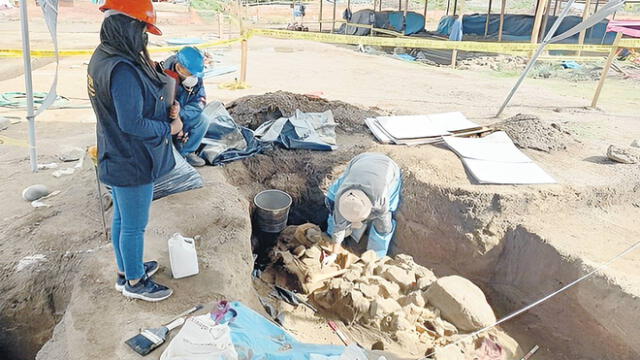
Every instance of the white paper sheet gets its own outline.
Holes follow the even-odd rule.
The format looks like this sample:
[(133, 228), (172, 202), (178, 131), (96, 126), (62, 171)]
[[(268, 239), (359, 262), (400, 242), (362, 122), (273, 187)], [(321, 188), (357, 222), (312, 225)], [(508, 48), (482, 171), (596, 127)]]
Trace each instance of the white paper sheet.
[(461, 157), (470, 159), (485, 160), (504, 162), (532, 162), (532, 160), (519, 150), (505, 132), (499, 131), (482, 138), (470, 138), (450, 137), (448, 136), (443, 138), (446, 144)]
[(393, 116), (380, 117), (376, 118), (380, 126), (393, 138), (398, 139), (413, 139), (448, 135), (452, 131), (470, 128), (479, 126), (478, 124), (471, 122), (460, 112), (425, 115)]
[(545, 184), (556, 183), (556, 181), (541, 168), (536, 164), (532, 162), (524, 163), (516, 163), (491, 161), (461, 158), (467, 169), (478, 182), (482, 184)]
[(466, 138), (444, 137), (445, 142), (462, 160), (470, 174), (480, 183), (485, 184), (536, 184), (555, 183), (555, 180), (516, 147), (505, 132), (497, 132), (482, 138)]

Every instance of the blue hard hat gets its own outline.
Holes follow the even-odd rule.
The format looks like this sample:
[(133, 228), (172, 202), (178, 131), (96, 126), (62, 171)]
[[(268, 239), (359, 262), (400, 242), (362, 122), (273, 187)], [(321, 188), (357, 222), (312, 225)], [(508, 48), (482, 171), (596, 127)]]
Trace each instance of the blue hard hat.
[(204, 56), (201, 51), (194, 47), (183, 47), (177, 54), (177, 58), (178, 62), (188, 70), (193, 76), (202, 77), (204, 69)]

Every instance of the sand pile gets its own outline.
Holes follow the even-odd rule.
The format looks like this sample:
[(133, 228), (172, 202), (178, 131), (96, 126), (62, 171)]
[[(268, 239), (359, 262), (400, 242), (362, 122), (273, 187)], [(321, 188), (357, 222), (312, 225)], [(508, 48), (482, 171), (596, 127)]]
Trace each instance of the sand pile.
[(565, 150), (567, 146), (575, 141), (569, 132), (561, 128), (561, 126), (555, 123), (548, 123), (541, 121), (536, 115), (518, 114), (500, 123), (496, 124), (495, 127), (506, 132), (518, 147), (532, 149), (547, 152)]
[(365, 109), (340, 101), (329, 101), (316, 96), (297, 94), (281, 91), (271, 93), (246, 96), (236, 100), (227, 106), (227, 110), (237, 123), (255, 130), (261, 124), (267, 121), (294, 115), (296, 110), (304, 112), (324, 112), (331, 109), (339, 129), (347, 131), (364, 130), (364, 119), (382, 115), (375, 111)]
[[(402, 254), (378, 259), (373, 251), (366, 251), (360, 258), (350, 253), (342, 254), (334, 264), (322, 266), (325, 246), (325, 236), (316, 225), (309, 224), (290, 226), (282, 233), (270, 255), (273, 263), (262, 275), (263, 280), (307, 294), (312, 301), (327, 312), (338, 317), (347, 324), (356, 324), (382, 333), (401, 345), (409, 354), (424, 355), (455, 341), (463, 335), (493, 324), (497, 319), (482, 290), (468, 280), (459, 276), (436, 277), (432, 271), (415, 263), (411, 256)], [(512, 359), (518, 351), (518, 343), (499, 330), (494, 330), (472, 343), (467, 343), (450, 347), (445, 358), (450, 359), (452, 350), (465, 358), (487, 347), (497, 348), (499, 355), (496, 359)]]

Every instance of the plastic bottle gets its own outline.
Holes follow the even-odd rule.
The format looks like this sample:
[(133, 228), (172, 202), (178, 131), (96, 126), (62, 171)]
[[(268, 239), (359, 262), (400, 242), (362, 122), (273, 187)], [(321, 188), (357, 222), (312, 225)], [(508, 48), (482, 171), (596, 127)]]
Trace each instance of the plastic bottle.
[(194, 239), (184, 237), (178, 233), (175, 233), (168, 241), (168, 246), (171, 269), (174, 278), (178, 279), (194, 275), (199, 273), (198, 259), (197, 256)]

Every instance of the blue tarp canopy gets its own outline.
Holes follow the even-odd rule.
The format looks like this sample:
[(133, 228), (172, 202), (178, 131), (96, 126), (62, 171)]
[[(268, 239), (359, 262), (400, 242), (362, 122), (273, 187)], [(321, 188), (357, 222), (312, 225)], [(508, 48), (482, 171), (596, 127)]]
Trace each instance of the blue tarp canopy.
[[(530, 15), (505, 14), (504, 18), (503, 33), (503, 39), (507, 41), (522, 42), (530, 41), (534, 20), (534, 16)], [(609, 21), (605, 19), (586, 31), (585, 44), (612, 44), (615, 37), (615, 33), (606, 33), (606, 28)], [(473, 14), (471, 15), (463, 15), (463, 35), (484, 35), (487, 14)], [(567, 16), (562, 21), (555, 35), (563, 33), (581, 22), (582, 18), (578, 16)], [(489, 18), (488, 36), (494, 37), (498, 37), (500, 18), (500, 14), (491, 14)], [(454, 20), (452, 16), (446, 16), (440, 19), (437, 31), (440, 34), (448, 36)], [(549, 16), (546, 26), (544, 36), (551, 27), (558, 17), (555, 16)], [(579, 33), (560, 42), (561, 43), (578, 43)]]

